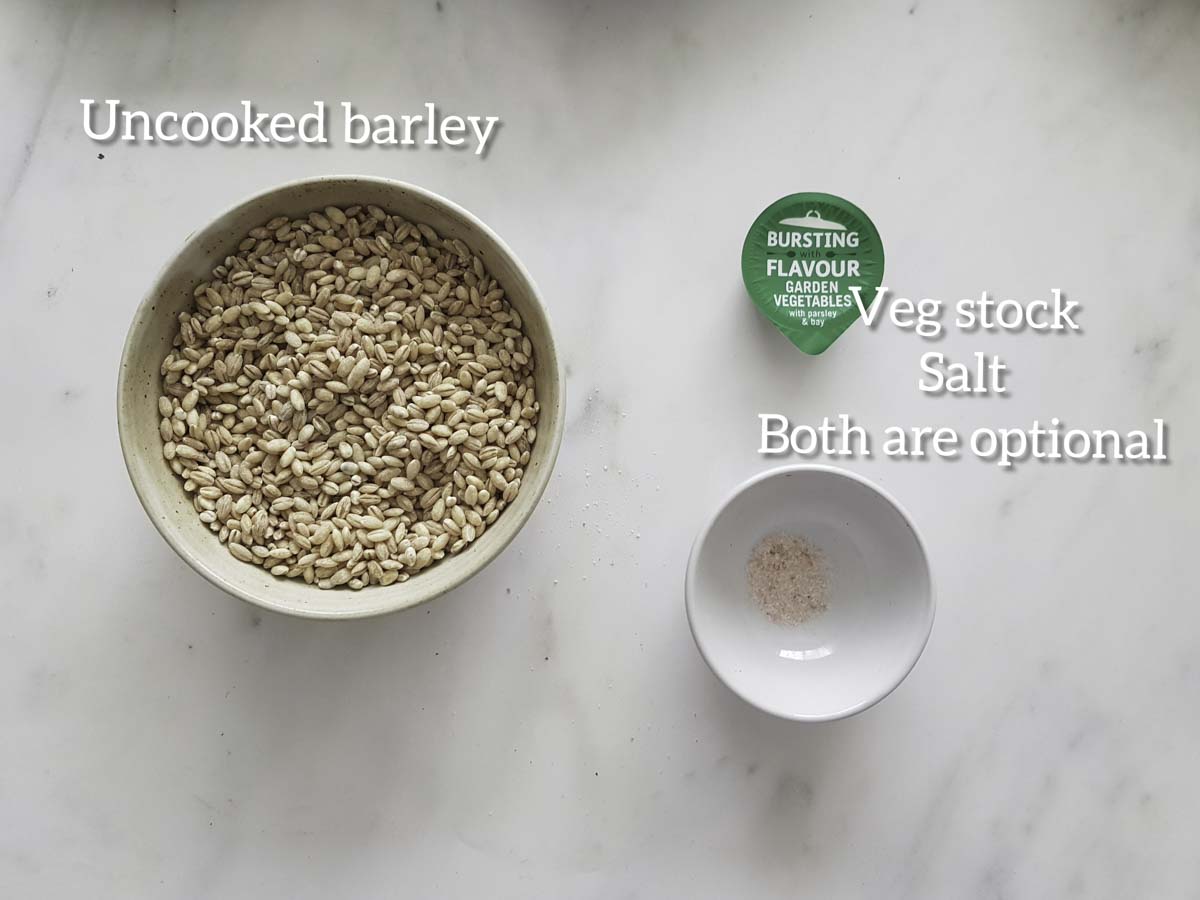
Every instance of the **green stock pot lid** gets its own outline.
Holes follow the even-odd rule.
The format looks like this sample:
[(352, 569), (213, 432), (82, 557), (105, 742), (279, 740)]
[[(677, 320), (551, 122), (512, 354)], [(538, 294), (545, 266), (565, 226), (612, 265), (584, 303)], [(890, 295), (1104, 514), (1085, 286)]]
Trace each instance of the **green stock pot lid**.
[(860, 315), (855, 289), (865, 309), (872, 303), (883, 276), (885, 251), (875, 226), (861, 209), (840, 197), (822, 193), (796, 193), (770, 204), (756, 219), (746, 237), (742, 253), (742, 278), (755, 305), (796, 347), (812, 355), (823, 353)]

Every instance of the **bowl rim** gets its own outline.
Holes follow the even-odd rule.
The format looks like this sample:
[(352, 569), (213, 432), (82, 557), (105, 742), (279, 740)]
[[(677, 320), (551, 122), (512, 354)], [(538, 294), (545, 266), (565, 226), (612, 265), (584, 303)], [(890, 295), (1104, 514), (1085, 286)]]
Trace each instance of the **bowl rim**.
[[(257, 607), (297, 617), (321, 620), (344, 620), (376, 617), (423, 605), (461, 586), (480, 572), (500, 555), (528, 522), (550, 483), (565, 428), (565, 381), (550, 316), (537, 283), (515, 252), (493, 229), (464, 207), (433, 191), (411, 183), (385, 177), (349, 173), (302, 177), (277, 184), (244, 197), (212, 214), (200, 226), (190, 231), (167, 257), (133, 313), (122, 348), (116, 384), (117, 428), (123, 463), (141, 507), (157, 531), (179, 557), (206, 580), (223, 591)], [(147, 316), (171, 267), (198, 235), (236, 211), (271, 196), (325, 182), (371, 184), (406, 191), (434, 206), (443, 208), (489, 238), (529, 287), (530, 297), (544, 319), (551, 374), (557, 385), (557, 401), (553, 409), (556, 427), (537, 436), (551, 443), (543, 466), (545, 474), (527, 487), (533, 492), (532, 503), (510, 534), (475, 557), (470, 565), (436, 591), (417, 592), (412, 600), (365, 609), (350, 608), (345, 611), (309, 608), (271, 601), (229, 581), (194, 554), (152, 513), (148, 503), (149, 486), (141, 481), (132, 460), (141, 455), (134, 447), (123, 404), (139, 327)], [(304, 586), (316, 591), (320, 590), (301, 581)]]
[[(694, 540), (689, 555), (685, 578), (685, 606), (689, 627), (698, 650), (705, 663), (722, 684), (747, 704), (776, 717), (797, 722), (827, 722), (851, 717), (872, 707), (890, 695), (909, 675), (922, 655), (929, 640), (936, 615), (937, 591), (927, 546), (910, 513), (890, 492), (864, 476), (852, 471), (827, 464), (799, 463), (774, 467), (758, 473), (744, 480), (727, 493), (710, 515)], [(817, 472), (835, 475), (867, 487), (892, 505), (901, 516), (916, 542), (929, 586), (928, 606), (923, 637), (896, 678), (860, 701), (844, 709), (824, 714), (799, 714), (765, 704), (734, 687), (714, 662), (696, 625), (694, 610), (694, 597), (697, 591), (696, 579), (700, 550), (718, 519), (730, 504), (753, 485), (773, 478), (806, 472)]]

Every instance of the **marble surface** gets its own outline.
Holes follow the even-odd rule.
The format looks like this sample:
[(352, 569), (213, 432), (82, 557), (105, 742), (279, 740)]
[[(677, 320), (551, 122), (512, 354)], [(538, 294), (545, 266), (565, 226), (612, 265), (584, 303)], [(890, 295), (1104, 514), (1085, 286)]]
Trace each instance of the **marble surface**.
[[(678, 3), (357, 4), (343, 17), (327, 3), (7, 3), (0, 38), (6, 139), (0, 143), (0, 267), (6, 272), (0, 498), (0, 889), (6, 897), (783, 897), (1195, 897), (1200, 886), (1195, 837), (1200, 820), (1200, 610), (1195, 572), (1198, 363), (1190, 343), (1200, 321), (1200, 7), (1190, 2), (682, 4)], [(131, 313), (161, 264), (189, 231), (244, 195), (283, 179), (346, 170), (408, 179), (450, 196), (492, 223), (525, 260), (546, 294), (568, 368), (569, 422), (554, 482), (526, 531), (486, 573), (431, 606), (371, 622), (314, 623), (265, 614), (217, 592), (176, 558), (145, 519), (123, 472), (114, 423), (115, 366)], [(981, 462), (849, 462), (898, 496), (922, 526), (939, 580), (939, 617), (923, 660), (892, 698), (850, 721), (801, 728), (747, 708), (712, 677), (695, 650), (683, 616), (682, 569), (699, 522), (734, 483), (774, 463), (755, 454), (759, 411), (808, 420), (847, 411), (863, 424), (1020, 425), (1051, 414), (1083, 426), (1144, 427), (1160, 416), (1172, 425), (1170, 466), (1028, 465), (1011, 474)], [(930, 399), (915, 389), (921, 340), (890, 328), (852, 330), (823, 358), (802, 358), (756, 314), (739, 284), (738, 253), (749, 222), (777, 196), (800, 189), (834, 191), (864, 206), (885, 238), (889, 284), (899, 292), (955, 299), (984, 289), (1028, 299), (1060, 286), (1083, 304), (1084, 336), (949, 335), (938, 348), (958, 359), (977, 349), (1002, 354), (1012, 370), (1010, 397)], [(115, 97), (146, 108), (303, 110), (315, 98), (401, 115), (427, 101), (504, 120), (485, 160), (455, 151), (94, 145), (81, 134), (80, 97)]]

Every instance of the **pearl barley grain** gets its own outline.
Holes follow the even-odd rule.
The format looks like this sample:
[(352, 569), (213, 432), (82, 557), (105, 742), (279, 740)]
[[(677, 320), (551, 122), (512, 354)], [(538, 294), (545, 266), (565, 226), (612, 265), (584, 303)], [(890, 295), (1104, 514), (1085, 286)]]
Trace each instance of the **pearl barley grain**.
[(194, 292), (192, 308), (180, 314), (175, 345), (162, 364), (162, 396), (157, 399), (164, 458), (182, 482), (198, 515), (239, 560), (324, 588), (393, 584), (476, 541), (517, 495), (535, 441), (539, 414), (531, 346), (519, 314), (467, 244), (373, 207), (326, 208), (297, 219), (280, 216), (253, 230)]

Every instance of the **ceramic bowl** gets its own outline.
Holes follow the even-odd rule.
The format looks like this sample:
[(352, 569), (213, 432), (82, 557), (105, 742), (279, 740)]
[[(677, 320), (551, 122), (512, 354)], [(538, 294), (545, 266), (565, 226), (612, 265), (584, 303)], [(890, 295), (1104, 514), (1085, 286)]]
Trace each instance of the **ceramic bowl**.
[[(118, 382), (118, 425), (124, 459), (136, 493), (152, 522), (169, 544), (188, 564), (219, 588), (256, 605), (284, 613), (317, 618), (352, 618), (391, 612), (426, 602), (463, 583), (494, 559), (526, 523), (548, 483), (560, 444), (564, 414), (560, 365), (546, 312), (532, 278), (511, 250), (488, 226), (459, 206), (425, 189), (390, 180), (353, 175), (299, 180), (267, 190), (232, 207), (187, 238), (182, 247), (166, 265), (136, 312), (124, 347)], [(519, 495), (472, 545), (402, 583), (354, 590), (322, 590), (298, 580), (273, 577), (266, 569), (237, 561), (198, 518), (181, 484), (162, 457), (158, 425), (159, 368), (177, 329), (177, 314), (191, 304), (193, 290), (251, 229), (280, 214), (296, 216), (330, 205), (346, 206), (371, 203), (408, 219), (429, 224), (443, 236), (461, 238), (478, 254), (521, 315), (534, 350), (536, 383), (541, 407), (537, 437)]]
[[(926, 551), (912, 520), (889, 494), (862, 477), (833, 467), (800, 465), (772, 470), (745, 481), (715, 512), (695, 540), (686, 574), (686, 606), (692, 632), (703, 658), (721, 681), (748, 703), (776, 716), (799, 721), (821, 721), (847, 717), (870, 707), (895, 689), (917, 662), (930, 633), (934, 616), (934, 590)], [(801, 534), (824, 552), (831, 575), (827, 610), (794, 627), (775, 624), (758, 608), (747, 587), (747, 565), (753, 546), (766, 535), (779, 531)]]

